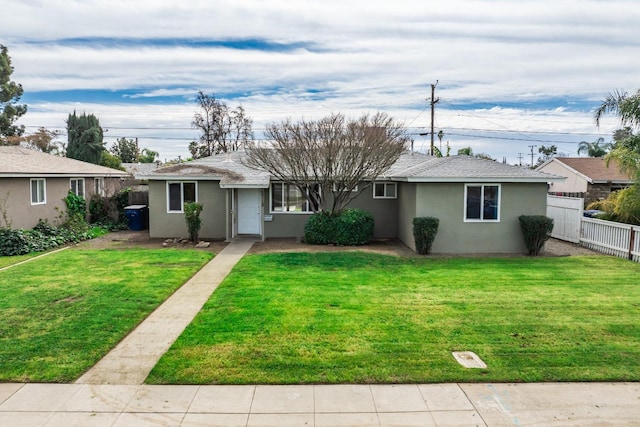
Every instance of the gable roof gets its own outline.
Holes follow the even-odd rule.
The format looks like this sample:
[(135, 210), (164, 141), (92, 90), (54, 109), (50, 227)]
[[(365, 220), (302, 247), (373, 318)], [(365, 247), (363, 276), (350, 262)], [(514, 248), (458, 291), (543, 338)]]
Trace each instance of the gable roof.
[(128, 174), (126, 172), (73, 159), (57, 156), (18, 146), (0, 146), (0, 177), (126, 177)]
[[(436, 157), (418, 153), (404, 153), (390, 169), (379, 178), (395, 181), (420, 182), (545, 182), (565, 180), (564, 177), (468, 156)], [(208, 157), (175, 165), (165, 166), (149, 172), (135, 175), (137, 179), (162, 180), (220, 180), (221, 188), (268, 188), (272, 176), (267, 172), (249, 168), (242, 163), (242, 158), (247, 155), (242, 151)]]
[(542, 169), (551, 162), (555, 162), (565, 167), (571, 172), (583, 176), (589, 183), (604, 183), (608, 182), (625, 183), (632, 183), (633, 181), (630, 176), (620, 171), (619, 166), (616, 161), (612, 159), (607, 168), (607, 161), (603, 158), (581, 157), (568, 158), (570, 157), (556, 157), (537, 168), (538, 170)]
[(224, 154), (216, 155), (178, 164), (166, 165), (144, 173), (136, 173), (134, 178), (153, 180), (220, 180), (220, 187), (225, 188), (269, 188), (270, 174), (265, 171), (256, 170), (244, 165), (241, 160), (246, 154), (242, 152), (231, 152)]
[(560, 181), (565, 179), (556, 175), (540, 172), (526, 168), (506, 164), (465, 155), (460, 155), (445, 157), (435, 157), (417, 153), (404, 154), (384, 175), (393, 180), (413, 182), (538, 182)]

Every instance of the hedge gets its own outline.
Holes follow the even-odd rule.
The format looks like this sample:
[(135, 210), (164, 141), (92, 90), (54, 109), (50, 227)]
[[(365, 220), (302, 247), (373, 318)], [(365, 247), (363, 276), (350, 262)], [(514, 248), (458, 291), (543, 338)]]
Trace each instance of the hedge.
[(542, 215), (521, 215), (519, 219), (527, 250), (529, 255), (536, 256), (540, 253), (545, 243), (549, 238), (553, 229), (553, 219)]
[(437, 233), (439, 225), (439, 219), (432, 217), (417, 217), (413, 219), (413, 232), (416, 248), (416, 252), (421, 255), (428, 254), (431, 252), (432, 245)]

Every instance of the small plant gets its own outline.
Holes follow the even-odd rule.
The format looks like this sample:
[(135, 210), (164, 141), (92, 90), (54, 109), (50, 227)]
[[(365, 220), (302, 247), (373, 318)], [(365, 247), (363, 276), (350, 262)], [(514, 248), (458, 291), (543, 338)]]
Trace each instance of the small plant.
[(439, 219), (432, 217), (417, 217), (413, 219), (413, 232), (416, 248), (416, 252), (421, 255), (429, 254), (430, 252), (438, 230), (439, 224)]
[(0, 227), (3, 227), (10, 229), (12, 225), (11, 220), (9, 217), (8, 213), (7, 202), (9, 198), (10, 194), (10, 192), (6, 192), (6, 197), (2, 198), (0, 198), (0, 216), (3, 222), (4, 222), (4, 226), (3, 226), (1, 221), (0, 223)]
[(187, 223), (188, 231), (191, 239), (194, 243), (198, 243), (198, 238), (201, 225), (200, 213), (202, 212), (203, 208), (202, 204), (195, 202), (184, 203), (185, 219)]
[(520, 224), (529, 256), (535, 256), (539, 255), (545, 243), (549, 238), (553, 229), (553, 219), (550, 218), (543, 215), (523, 215), (519, 217)]

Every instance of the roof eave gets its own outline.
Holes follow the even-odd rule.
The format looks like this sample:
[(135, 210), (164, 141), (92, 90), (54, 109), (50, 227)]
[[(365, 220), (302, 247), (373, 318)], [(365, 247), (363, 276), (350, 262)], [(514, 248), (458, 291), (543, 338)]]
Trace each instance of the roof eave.
[(488, 182), (503, 183), (537, 183), (560, 182), (566, 180), (566, 177), (546, 177), (542, 178), (528, 177), (517, 178), (513, 177), (492, 177), (489, 176), (485, 177), (410, 177), (402, 179), (398, 179), (406, 182), (419, 183), (449, 183), (453, 182), (458, 183), (484, 183)]

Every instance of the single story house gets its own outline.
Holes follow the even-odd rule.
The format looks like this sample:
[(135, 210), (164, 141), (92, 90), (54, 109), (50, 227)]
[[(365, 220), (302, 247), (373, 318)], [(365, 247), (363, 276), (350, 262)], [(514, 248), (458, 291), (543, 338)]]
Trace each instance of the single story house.
[[(102, 195), (109, 191), (109, 186), (113, 185), (128, 176), (126, 172), (64, 157), (57, 156), (18, 146), (0, 146), (0, 227), (9, 227), (14, 229), (34, 227), (41, 218), (55, 225), (61, 214), (67, 210), (64, 200), (70, 190), (88, 200), (95, 193)], [(115, 179), (113, 183), (108, 180)]]
[(613, 192), (627, 187), (633, 184), (633, 179), (628, 175), (621, 172), (615, 160), (611, 160), (608, 165), (604, 158), (580, 157), (571, 158), (566, 157), (555, 157), (541, 165), (535, 170), (566, 177), (566, 181), (551, 182), (549, 186), (549, 193), (554, 195), (584, 198), (585, 207), (592, 202), (605, 199)]
[[(349, 207), (365, 209), (374, 215), (376, 238), (397, 238), (415, 251), (412, 223), (414, 217), (431, 216), (439, 218), (440, 226), (432, 249), (434, 253), (526, 253), (518, 219), (519, 215), (546, 215), (547, 182), (565, 179), (557, 176), (469, 156), (435, 157), (417, 153), (404, 153), (386, 173), (359, 189), (360, 193)], [(298, 189), (275, 179), (266, 171), (251, 169), (243, 164), (244, 152), (233, 152), (160, 168), (135, 178), (149, 180), (149, 226), (151, 238), (188, 236), (183, 210), (184, 202), (195, 201), (203, 204), (201, 238), (231, 240), (237, 236), (252, 235), (263, 239), (301, 237), (304, 233), (304, 226), (312, 213), (305, 198)]]

